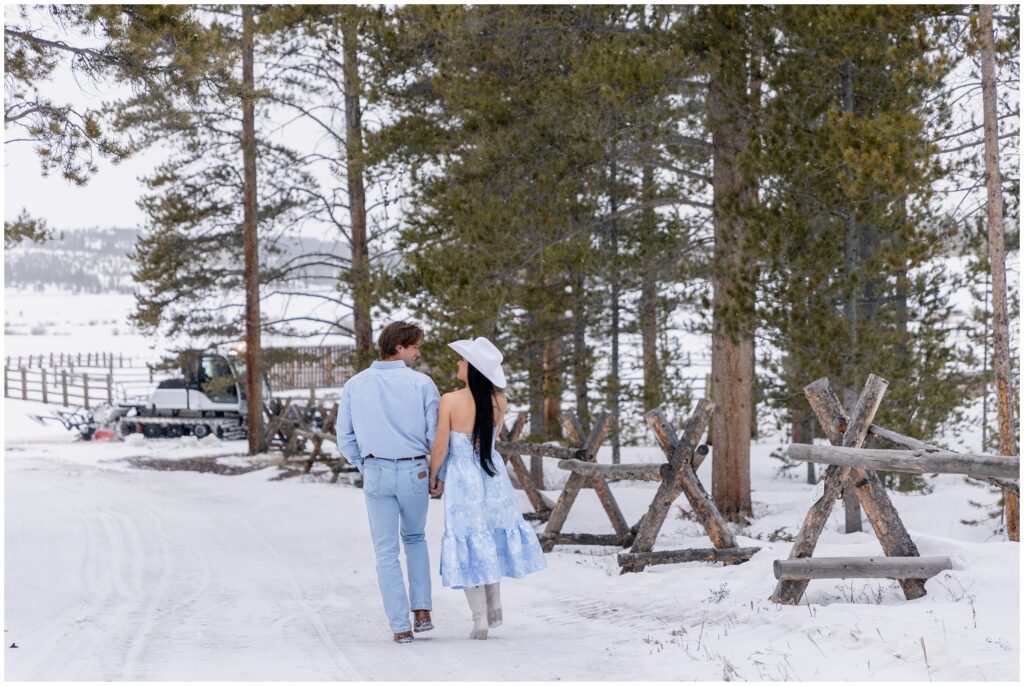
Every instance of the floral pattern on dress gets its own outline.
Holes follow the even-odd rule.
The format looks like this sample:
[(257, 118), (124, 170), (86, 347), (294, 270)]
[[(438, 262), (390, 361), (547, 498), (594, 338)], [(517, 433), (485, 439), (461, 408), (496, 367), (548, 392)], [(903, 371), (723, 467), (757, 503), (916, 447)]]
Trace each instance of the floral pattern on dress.
[(535, 532), (523, 519), (503, 461), (496, 451), (492, 453), (496, 476), (488, 476), (480, 464), (478, 452), (474, 449), (469, 434), (451, 431), (444, 494), (445, 528), (441, 545), (440, 565), (443, 586), (456, 589), (498, 582), (502, 576), (520, 578), (546, 567), (546, 561)]

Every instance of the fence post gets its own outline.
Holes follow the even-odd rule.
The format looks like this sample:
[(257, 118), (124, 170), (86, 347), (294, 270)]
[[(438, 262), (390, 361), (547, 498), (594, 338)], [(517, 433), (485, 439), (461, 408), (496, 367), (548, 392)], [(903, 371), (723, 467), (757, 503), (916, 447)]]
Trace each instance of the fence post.
[(149, 373), (149, 382), (152, 383), (153, 381), (153, 370), (152, 365), (148, 364), (147, 362), (147, 366)]
[(8, 378), (9, 370), (9, 366), (5, 363), (4, 372), (4, 398), (9, 397), (9, 383)]
[(83, 388), (84, 406), (86, 410), (90, 410), (89, 399), (88, 375), (84, 373), (82, 374), (83, 384)]
[(110, 353), (107, 357), (107, 365), (108, 369), (112, 374), (113, 368), (113, 363), (114, 359), (112, 353)]
[(67, 376), (67, 371), (62, 369), (61, 372), (62, 399), (64, 408), (68, 406), (68, 399)]
[(113, 406), (112, 378), (112, 374), (108, 374), (106, 378), (107, 386), (107, 402)]
[(41, 366), (40, 371), (41, 373), (42, 401), (44, 404), (48, 403), (47, 385), (46, 368)]
[(119, 368), (123, 368), (123, 353), (119, 353), (118, 359), (119, 361)]
[(77, 365), (80, 366), (81, 366), (81, 352), (77, 353)]
[(23, 366), (20, 371), (21, 372), (22, 394), (22, 399), (27, 401), (27, 371)]

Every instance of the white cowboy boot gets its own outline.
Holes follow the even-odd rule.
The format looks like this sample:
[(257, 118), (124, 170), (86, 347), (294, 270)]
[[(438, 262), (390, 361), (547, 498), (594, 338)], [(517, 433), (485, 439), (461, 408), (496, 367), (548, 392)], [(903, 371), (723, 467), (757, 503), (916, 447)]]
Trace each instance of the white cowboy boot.
[(500, 581), (492, 584), (484, 585), (487, 604), (487, 618), (489, 627), (493, 628), (502, 625), (502, 610), (500, 594)]
[(472, 614), (474, 625), (473, 629), (469, 637), (472, 639), (486, 639), (488, 631), (487, 616), (487, 600), (485, 590), (483, 586), (475, 586), (473, 587), (464, 589)]

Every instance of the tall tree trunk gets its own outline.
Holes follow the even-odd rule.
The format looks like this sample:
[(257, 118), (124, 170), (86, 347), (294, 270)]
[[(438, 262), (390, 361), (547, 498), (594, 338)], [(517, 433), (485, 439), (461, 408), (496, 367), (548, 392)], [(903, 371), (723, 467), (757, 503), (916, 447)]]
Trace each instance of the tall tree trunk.
[[(538, 336), (531, 340), (527, 348), (527, 362), (529, 397), (529, 416), (530, 433), (533, 439), (544, 439), (544, 372), (542, 359), (543, 355), (543, 346)], [(537, 488), (544, 488), (543, 466), (544, 457), (531, 456), (530, 473)], [(532, 311), (527, 314), (527, 319), (530, 331), (538, 331), (539, 320), (536, 314)]]
[(353, 318), (356, 353), (354, 362), (358, 370), (367, 367), (374, 357), (371, 315), (372, 294), (370, 281), (364, 173), (365, 164), (361, 118), (361, 83), (358, 61), (358, 32), (357, 19), (351, 11), (343, 14), (342, 32), (343, 46), (343, 79), (346, 126), (346, 172), (351, 230), (351, 282), (353, 290)]
[[(720, 46), (721, 53), (710, 76), (709, 89), (710, 120), (713, 148), (713, 190), (714, 246), (712, 349), (712, 398), (717, 407), (713, 417), (714, 451), (712, 478), (713, 498), (721, 514), (730, 521), (742, 521), (752, 514), (750, 491), (750, 435), (752, 404), (753, 350), (753, 305), (748, 282), (752, 256), (745, 254), (746, 222), (743, 211), (753, 200), (755, 191), (740, 169), (740, 157), (748, 149), (750, 130), (747, 64), (744, 55), (730, 52), (735, 46)], [(737, 35), (736, 42), (742, 45), (744, 32), (742, 8), (715, 8), (717, 16)]]
[(545, 343), (543, 360), (544, 376), (543, 390), (544, 400), (544, 434), (546, 439), (554, 439), (559, 437), (561, 433), (561, 426), (560, 417), (561, 413), (562, 369), (562, 355), (563, 343), (561, 337), (557, 335), (551, 335)]
[[(897, 356), (899, 369), (908, 369), (910, 353), (908, 343), (910, 333), (909, 328), (909, 308), (908, 304), (909, 290), (908, 276), (906, 270), (897, 270), (896, 275), (896, 291), (895, 302), (896, 320), (899, 336), (895, 351)], [(897, 490), (904, 492), (909, 492), (915, 489), (915, 482), (914, 475), (900, 472), (897, 478), (898, 485)]]
[[(641, 286), (639, 315), (642, 344), (642, 352), (644, 387), (643, 391), (644, 413), (657, 407), (662, 403), (662, 372), (657, 352), (658, 330), (657, 255), (646, 250), (641, 270)], [(656, 229), (657, 216), (653, 209), (646, 209), (642, 214), (641, 239), (645, 248), (653, 242)], [(642, 196), (645, 201), (652, 200), (655, 195), (652, 165), (647, 164), (643, 166), (642, 179)]]
[[(814, 434), (813, 415), (811, 411), (806, 408), (806, 402), (801, 398), (796, 398), (791, 407), (790, 413), (792, 425), (791, 430), (791, 443), (813, 444)], [(817, 484), (817, 479), (813, 462), (807, 462), (806, 483), (811, 484)]]
[(576, 401), (576, 411), (585, 432), (589, 432), (590, 426), (590, 411), (588, 389), (588, 384), (591, 371), (586, 340), (587, 316), (587, 298), (584, 268), (582, 261), (573, 268), (573, 293), (574, 297), (573, 328), (573, 368), (574, 386)]
[[(1013, 419), (1010, 399), (1012, 380), (1010, 366), (1003, 214), (1001, 191), (1001, 179), (998, 158), (998, 126), (997, 122), (994, 42), (991, 5), (979, 5), (983, 106), (985, 140), (984, 151), (986, 174), (989, 266), (992, 276), (992, 331), (996, 398), (1000, 437), (1000, 452), (1005, 455), (1015, 454)], [(1011, 492), (1004, 491), (1005, 512), (1008, 537), (1013, 541), (1019, 541), (1019, 500)]]
[[(612, 422), (609, 436), (612, 450), (612, 464), (620, 464), (620, 378), (621, 374), (619, 352), (620, 312), (620, 273), (618, 227), (618, 220), (612, 220), (610, 228), (609, 240), (611, 267), (608, 271), (611, 283), (611, 318), (610, 331), (611, 339), (609, 388)], [(613, 156), (609, 170), (609, 187), (610, 211), (614, 215), (618, 209), (617, 176), (617, 163)]]
[[(844, 401), (847, 405), (847, 412), (852, 410), (851, 398), (856, 399), (856, 391), (851, 390), (857, 387), (857, 370), (856, 365), (858, 341), (858, 324), (857, 292), (850, 282), (857, 267), (857, 260), (860, 248), (860, 240), (855, 213), (853, 206), (847, 206), (845, 210), (846, 230), (844, 249), (844, 273), (848, 281), (849, 294), (844, 306), (844, 315), (849, 327), (849, 336), (846, 342), (843, 376), (847, 391)], [(846, 533), (862, 530), (859, 502), (851, 488), (847, 489), (844, 494)], [(854, 108), (853, 91), (853, 63), (847, 59), (841, 66), (843, 111), (852, 113)], [(848, 179), (851, 173), (847, 170)]]
[(258, 454), (266, 451), (263, 423), (261, 325), (259, 294), (259, 262), (257, 220), (257, 183), (255, 125), (254, 45), (254, 19), (252, 6), (242, 5), (243, 24), (242, 41), (242, 148), (243, 160), (244, 278), (246, 298), (246, 353), (247, 429), (249, 454)]

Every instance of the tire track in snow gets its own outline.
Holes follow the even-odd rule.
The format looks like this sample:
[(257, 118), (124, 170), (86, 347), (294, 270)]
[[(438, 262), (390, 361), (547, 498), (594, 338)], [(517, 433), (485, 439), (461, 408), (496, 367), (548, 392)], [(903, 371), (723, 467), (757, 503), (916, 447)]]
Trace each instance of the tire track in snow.
[(283, 559), (277, 549), (264, 534), (247, 519), (237, 515), (233, 518), (242, 524), (261, 544), (279, 564), (278, 568), (282, 570), (287, 578), (289, 594), (302, 606), (301, 614), (312, 624), (320, 641), (328, 650), (334, 662), (342, 671), (342, 675), (333, 675), (332, 678), (338, 680), (363, 680), (361, 676), (336, 643), (325, 625), (324, 621), (319, 612), (323, 605), (314, 608), (309, 602), (303, 592), (303, 588), (296, 580), (290, 568), (289, 562)]

